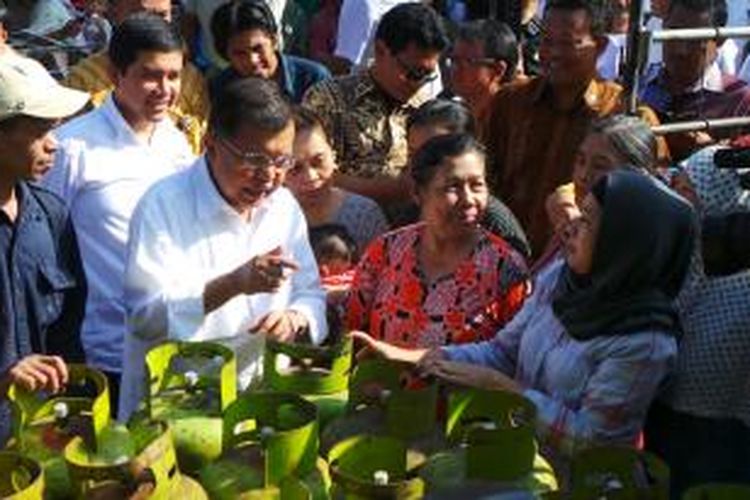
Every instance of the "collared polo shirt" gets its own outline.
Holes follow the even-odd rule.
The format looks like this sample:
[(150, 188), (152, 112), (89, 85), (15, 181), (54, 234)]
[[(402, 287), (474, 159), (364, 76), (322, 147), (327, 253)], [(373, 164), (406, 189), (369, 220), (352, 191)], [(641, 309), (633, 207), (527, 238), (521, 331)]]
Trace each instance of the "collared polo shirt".
[[(201, 158), (188, 170), (170, 177), (156, 185), (143, 197), (132, 219), (128, 253), (125, 294), (129, 322), (121, 403), (121, 416), (126, 416), (140, 397), (144, 354), (149, 346), (166, 339), (189, 341), (223, 341), (237, 352), (240, 384), (243, 388), (260, 374), (264, 341), (261, 335), (251, 335), (247, 331), (269, 312), (293, 309), (303, 314), (308, 319), (310, 340), (320, 344), (327, 334), (325, 311), (325, 294), (320, 285), (317, 266), (308, 241), (305, 217), (294, 197), (286, 188), (280, 187), (254, 208), (248, 221), (242, 218), (225, 200), (216, 187), (205, 159)], [(236, 296), (207, 315), (203, 306), (203, 292), (208, 282), (235, 269), (254, 256), (266, 253), (278, 247), (287, 259), (294, 261), (300, 266), (276, 292)]]
[(83, 343), (89, 363), (98, 368), (118, 373), (121, 367), (122, 341), (125, 329), (125, 310), (122, 298), (126, 245), (131, 215), (141, 196), (157, 181), (188, 166), (193, 159), (190, 149), (183, 135), (168, 119), (157, 124), (149, 143), (144, 143), (138, 138), (120, 113), (111, 95), (101, 107), (67, 123), (55, 131), (60, 144), (53, 168), (44, 179), (44, 184), (64, 199), (69, 209), (78, 234), (80, 248), (89, 285), (89, 295), (82, 332)]

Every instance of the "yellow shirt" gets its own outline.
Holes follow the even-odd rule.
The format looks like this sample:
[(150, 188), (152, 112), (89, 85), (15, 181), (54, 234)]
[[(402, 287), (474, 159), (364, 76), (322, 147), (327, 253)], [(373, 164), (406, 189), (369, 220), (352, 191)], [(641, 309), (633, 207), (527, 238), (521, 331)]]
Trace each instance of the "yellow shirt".
[[(209, 101), (206, 83), (202, 75), (192, 64), (188, 63), (184, 66), (181, 77), (181, 90), (176, 103), (170, 111), (170, 115), (179, 129), (185, 134), (191, 147), (196, 155), (202, 152), (202, 141), (207, 122), (209, 107)], [(91, 101), (94, 106), (98, 106), (103, 103), (106, 97), (114, 88), (114, 83), (110, 77), (108, 56), (106, 52), (99, 52), (84, 59), (72, 68), (64, 82), (69, 87), (89, 92), (91, 96)]]

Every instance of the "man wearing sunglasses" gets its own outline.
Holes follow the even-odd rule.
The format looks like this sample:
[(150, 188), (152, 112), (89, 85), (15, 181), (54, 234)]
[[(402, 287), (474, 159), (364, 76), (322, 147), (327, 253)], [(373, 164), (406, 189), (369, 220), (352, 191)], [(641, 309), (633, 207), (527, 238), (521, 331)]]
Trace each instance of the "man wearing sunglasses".
[(303, 104), (313, 110), (321, 119), (334, 148), (341, 168), (334, 181), (341, 188), (375, 199), (389, 209), (409, 198), (408, 182), (401, 180), (400, 175), (407, 162), (407, 152), (405, 122), (410, 111), (417, 108), (427, 99), (421, 89), (438, 77), (438, 63), (442, 53), (448, 45), (447, 31), (439, 15), (430, 7), (416, 3), (406, 3), (393, 8), (383, 16), (376, 30), (374, 63), (365, 71), (321, 82), (312, 87), (305, 96)]
[(142, 394), (143, 355), (152, 344), (165, 340), (218, 341), (233, 348), (237, 354), (240, 385), (243, 389), (259, 376), (265, 336), (288, 342), (320, 342), (326, 337), (325, 296), (319, 282), (317, 266), (308, 242), (305, 216), (291, 193), (281, 186), (287, 170), (294, 164), (291, 155), (295, 131), (290, 108), (274, 82), (253, 77), (232, 81), (215, 96), (210, 116), (205, 155), (190, 169), (162, 181), (143, 197), (131, 221), (125, 291), (130, 328), (125, 343), (125, 366), (120, 416), (125, 417), (134, 409)]

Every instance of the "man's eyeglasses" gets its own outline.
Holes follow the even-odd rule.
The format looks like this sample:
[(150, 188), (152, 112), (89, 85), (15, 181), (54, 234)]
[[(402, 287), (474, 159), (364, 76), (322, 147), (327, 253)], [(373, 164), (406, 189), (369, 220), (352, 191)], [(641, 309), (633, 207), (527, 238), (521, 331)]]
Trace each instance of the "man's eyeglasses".
[(484, 57), (465, 57), (451, 56), (445, 61), (449, 67), (465, 66), (463, 65), (479, 67), (480, 66), (491, 66), (496, 64), (498, 60), (492, 58)]
[(394, 58), (403, 72), (406, 79), (415, 83), (422, 84), (434, 81), (438, 78), (437, 70), (428, 68), (411, 66), (402, 60), (398, 55), (394, 55)]
[(247, 152), (243, 151), (229, 140), (225, 138), (219, 138), (221, 142), (231, 154), (241, 161), (249, 170), (254, 171), (267, 169), (271, 167), (287, 170), (293, 167), (295, 163), (294, 157), (287, 155), (283, 155), (273, 158), (263, 153), (255, 152)]

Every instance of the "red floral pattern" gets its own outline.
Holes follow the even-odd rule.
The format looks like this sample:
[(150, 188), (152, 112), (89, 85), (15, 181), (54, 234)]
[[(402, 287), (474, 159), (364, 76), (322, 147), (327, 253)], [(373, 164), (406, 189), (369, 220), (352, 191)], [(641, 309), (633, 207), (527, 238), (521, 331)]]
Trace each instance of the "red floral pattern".
[(388, 233), (374, 240), (367, 249), (356, 271), (345, 313), (345, 321), (348, 328), (366, 331), (375, 337), (403, 347), (430, 347), (489, 339), (518, 311), (526, 296), (527, 269), (524, 260), (504, 240), (485, 231), (470, 256), (458, 265), (453, 273), (439, 278), (430, 285), (424, 281), (418, 258), (418, 248), (424, 225), (417, 224)]

